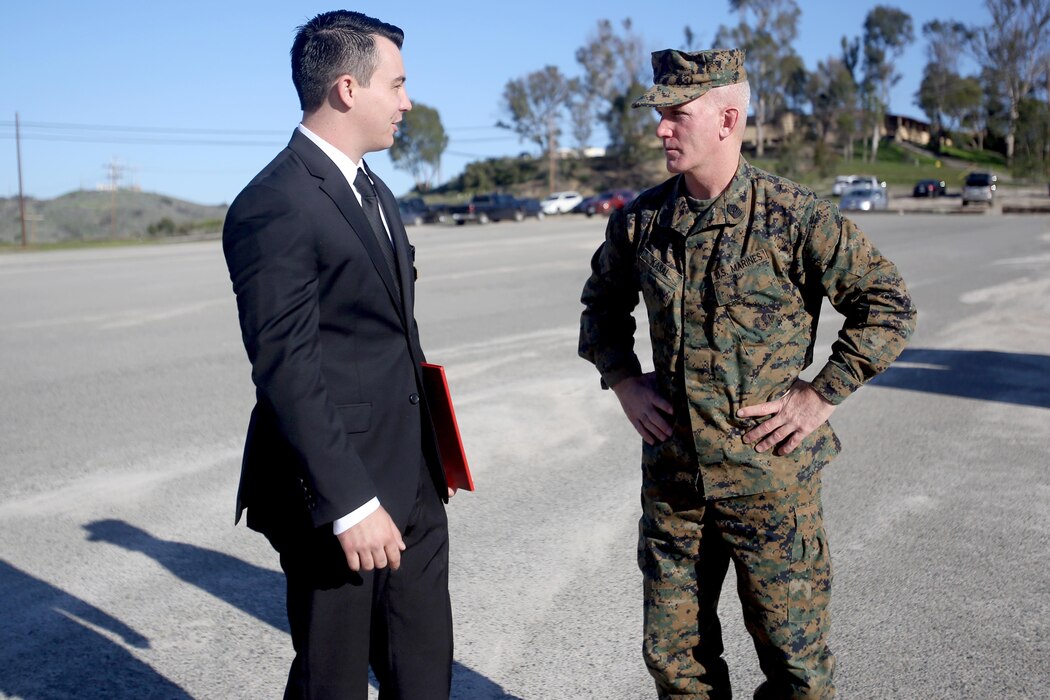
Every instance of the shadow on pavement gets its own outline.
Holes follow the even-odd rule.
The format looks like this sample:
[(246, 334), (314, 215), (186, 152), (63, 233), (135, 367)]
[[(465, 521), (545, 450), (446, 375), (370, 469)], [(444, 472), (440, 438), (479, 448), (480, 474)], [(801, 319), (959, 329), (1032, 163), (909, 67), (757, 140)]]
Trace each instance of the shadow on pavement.
[(167, 569), (176, 577), (220, 599), (278, 630), (288, 633), (289, 628), (285, 607), (285, 581), (282, 573), (254, 565), (220, 552), (184, 543), (162, 540), (139, 528), (121, 520), (108, 519), (91, 522), (83, 526), (91, 542), (104, 542), (146, 555)]
[(3, 634), (0, 649), (0, 695), (28, 700), (55, 700), (59, 698), (137, 700), (143, 698), (190, 699), (190, 695), (106, 635), (118, 636), (127, 645), (142, 649), (150, 648), (148, 640), (126, 625), (103, 611), (15, 567), (0, 559), (0, 593)]
[[(289, 627), (285, 607), (285, 581), (283, 573), (254, 565), (223, 553), (189, 544), (158, 539), (144, 530), (121, 520), (107, 519), (84, 524), (89, 541), (104, 542), (149, 556), (181, 580), (205, 591), (282, 632), (289, 633)], [(501, 686), (458, 662), (453, 662), (453, 698), (480, 700), (521, 700), (504, 692)]]
[(935, 393), (967, 398), (1016, 404), (1050, 409), (1050, 356), (1044, 355), (993, 351), (930, 349), (905, 349), (897, 362), (886, 371), (872, 380), (872, 385)]

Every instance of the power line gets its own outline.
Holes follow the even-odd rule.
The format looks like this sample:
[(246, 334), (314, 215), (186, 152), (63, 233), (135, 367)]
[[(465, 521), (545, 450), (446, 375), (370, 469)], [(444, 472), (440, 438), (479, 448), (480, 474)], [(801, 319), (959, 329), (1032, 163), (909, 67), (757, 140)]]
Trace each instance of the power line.
[[(90, 143), (157, 145), (178, 145), (276, 147), (284, 145), (283, 141), (232, 140), (161, 138), (140, 138), (136, 137), (104, 136), (95, 137), (91, 136), (65, 135), (60, 134), (52, 135), (30, 135), (22, 134), (22, 140), (27, 140), (47, 142)], [(449, 140), (453, 143), (476, 143), (516, 141), (518, 137), (508, 136), (506, 137), (497, 137), (460, 139), (455, 138)], [(14, 133), (0, 135), (0, 138), (13, 139)]]
[[(22, 122), (20, 127), (25, 128), (50, 130), (85, 131), (117, 131), (142, 133), (179, 134), (236, 135), (244, 134), (255, 135), (273, 135), (286, 134), (287, 130), (216, 129), (208, 128), (163, 127), (68, 123), (50, 122)], [(0, 121), (0, 126), (13, 126), (14, 122)]]
[[(54, 135), (27, 135), (23, 134), (21, 138), (27, 140), (50, 142), (94, 143), (161, 145), (190, 145), (213, 146), (226, 146), (279, 147), (285, 144), (281, 141), (262, 141), (210, 140), (167, 138), (143, 138), (114, 136), (110, 137), (101, 136), (97, 137), (58, 134)], [(13, 139), (13, 134), (3, 134), (0, 138)]]
[(471, 153), (467, 153), (455, 151), (446, 151), (442, 155), (448, 155), (460, 157), (471, 158), (485, 158), (492, 157), (491, 155)]
[[(22, 122), (22, 140), (45, 142), (126, 144), (135, 145), (222, 146), (275, 147), (283, 146), (283, 141), (246, 138), (230, 139), (204, 138), (191, 138), (195, 136), (283, 136), (289, 132), (285, 130), (243, 130), (200, 128), (162, 127), (44, 122)], [(515, 136), (509, 134), (498, 136), (482, 136), (470, 138), (451, 138), (454, 143), (506, 142), (516, 140)], [(12, 128), (12, 132), (0, 133), (0, 138), (14, 139), (14, 122), (0, 121), (0, 127)], [(455, 127), (449, 130), (464, 131), (475, 131), (500, 128), (493, 126), (473, 126), (469, 127)]]
[[(288, 129), (239, 129), (147, 126), (73, 123), (63, 122), (21, 122), (21, 128), (28, 129), (74, 131), (111, 131), (139, 133), (204, 135), (283, 135), (288, 133)], [(497, 129), (504, 130), (500, 125), (483, 125), (446, 127), (445, 131), (479, 131)], [(15, 122), (0, 120), (0, 127), (13, 127)]]
[(470, 143), (495, 142), (513, 140), (520, 140), (516, 135), (507, 135), (509, 136), (493, 137), (465, 138), (466, 139), (458, 138), (451, 138), (450, 141), (457, 143)]
[(501, 129), (505, 128), (494, 124), (490, 125), (472, 126), (446, 127), (445, 128), (446, 131), (453, 131), (494, 129)]

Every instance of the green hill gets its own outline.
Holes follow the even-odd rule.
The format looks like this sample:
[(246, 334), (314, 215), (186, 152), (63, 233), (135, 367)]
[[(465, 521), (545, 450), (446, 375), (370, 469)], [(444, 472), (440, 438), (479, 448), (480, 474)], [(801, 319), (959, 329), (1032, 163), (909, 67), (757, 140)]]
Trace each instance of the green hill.
[[(227, 207), (201, 205), (159, 194), (126, 190), (116, 192), (75, 191), (50, 200), (26, 199), (26, 224), (27, 236), (32, 244), (46, 244), (111, 240), (131, 240), (195, 234), (219, 233)], [(20, 244), (22, 238), (18, 198), (0, 198), (0, 245)]]

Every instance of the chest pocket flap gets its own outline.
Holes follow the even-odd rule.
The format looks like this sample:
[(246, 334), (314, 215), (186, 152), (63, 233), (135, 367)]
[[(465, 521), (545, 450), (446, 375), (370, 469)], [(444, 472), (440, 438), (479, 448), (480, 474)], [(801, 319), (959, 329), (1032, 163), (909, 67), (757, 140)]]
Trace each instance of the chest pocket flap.
[(772, 262), (767, 251), (759, 250), (715, 271), (714, 289), (717, 305), (722, 306), (733, 304), (768, 288), (777, 282)]
[(673, 296), (682, 283), (682, 274), (659, 258), (652, 249), (645, 247), (639, 251), (638, 257), (639, 265), (640, 285), (643, 291), (654, 296), (662, 303), (667, 303)]

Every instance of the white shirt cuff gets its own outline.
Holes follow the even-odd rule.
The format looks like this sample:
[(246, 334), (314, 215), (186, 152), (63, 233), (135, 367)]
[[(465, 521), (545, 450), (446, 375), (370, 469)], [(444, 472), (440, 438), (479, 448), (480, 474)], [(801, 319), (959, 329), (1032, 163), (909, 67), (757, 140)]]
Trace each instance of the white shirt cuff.
[(343, 517), (336, 519), (333, 523), (333, 534), (338, 535), (354, 526), (379, 509), (380, 504), (376, 496), (363, 505)]

